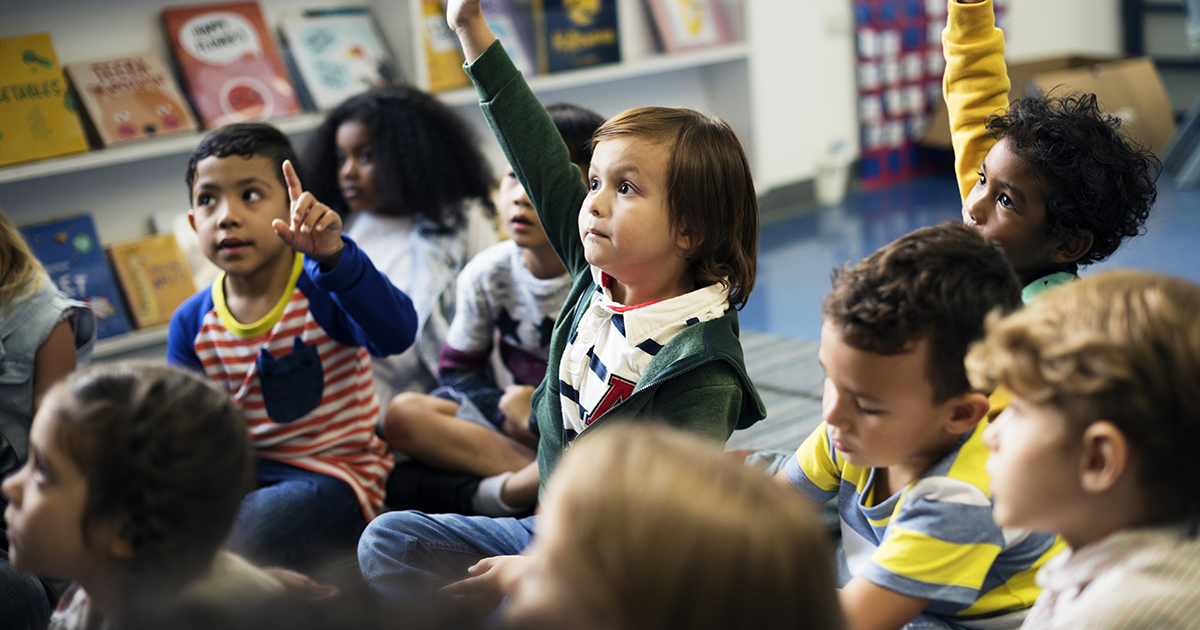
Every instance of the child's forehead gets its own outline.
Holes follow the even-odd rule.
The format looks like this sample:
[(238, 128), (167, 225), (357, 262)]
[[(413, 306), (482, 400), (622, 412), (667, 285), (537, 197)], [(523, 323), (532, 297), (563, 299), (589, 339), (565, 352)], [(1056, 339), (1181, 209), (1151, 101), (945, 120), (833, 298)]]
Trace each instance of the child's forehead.
[(922, 395), (932, 390), (928, 367), (929, 354), (927, 337), (921, 337), (908, 343), (903, 353), (885, 354), (860, 347), (847, 338), (847, 328), (827, 320), (823, 323), (818, 355), (819, 361), (829, 378), (839, 381), (841, 385), (879, 399), (918, 393)]
[(244, 180), (257, 179), (262, 180), (271, 185), (277, 184), (281, 177), (281, 171), (277, 168), (273, 159), (262, 155), (252, 155), (246, 156), (234, 154), (226, 156), (209, 156), (197, 161), (195, 184), (205, 183), (223, 185), (230, 185)]

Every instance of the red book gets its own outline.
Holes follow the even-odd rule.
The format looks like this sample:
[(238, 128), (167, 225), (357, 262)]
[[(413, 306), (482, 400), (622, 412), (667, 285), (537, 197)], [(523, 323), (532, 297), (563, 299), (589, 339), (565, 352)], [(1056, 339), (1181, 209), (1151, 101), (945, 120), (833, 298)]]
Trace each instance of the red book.
[(227, 4), (214, 4), (164, 9), (162, 19), (174, 56), (196, 112), (207, 129), (231, 123), (268, 120), (300, 113), (299, 103), (276, 45), (256, 1)]

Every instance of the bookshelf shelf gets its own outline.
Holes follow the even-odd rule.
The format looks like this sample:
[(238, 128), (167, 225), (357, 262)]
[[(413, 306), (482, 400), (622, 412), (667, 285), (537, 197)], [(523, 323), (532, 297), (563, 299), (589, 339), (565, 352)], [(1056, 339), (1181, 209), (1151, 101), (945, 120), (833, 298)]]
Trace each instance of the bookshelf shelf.
[[(709, 66), (747, 59), (748, 46), (741, 42), (703, 50), (671, 54), (658, 54), (632, 61), (531, 78), (528, 83), (535, 92), (547, 92), (675, 71)], [(106, 149), (99, 149), (80, 154), (0, 168), (0, 184), (10, 183), (175, 155), (186, 154), (194, 150), (203, 137), (203, 132), (152, 140)], [(323, 119), (325, 112), (312, 112), (271, 122), (287, 134), (301, 134), (315, 129)], [(450, 106), (465, 106), (478, 102), (474, 88), (462, 88), (435, 94)]]
[(104, 359), (129, 352), (148, 348), (161, 344), (165, 344), (168, 338), (169, 327), (165, 325), (134, 331), (97, 341), (93, 351), (93, 359)]

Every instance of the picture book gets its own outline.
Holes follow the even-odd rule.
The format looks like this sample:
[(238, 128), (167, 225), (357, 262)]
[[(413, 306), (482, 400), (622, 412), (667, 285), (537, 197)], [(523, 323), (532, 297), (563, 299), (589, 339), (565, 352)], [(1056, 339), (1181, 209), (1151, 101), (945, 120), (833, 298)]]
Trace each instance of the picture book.
[(347, 7), (335, 9), (304, 11), (281, 16), (278, 26), (281, 46), (291, 69), (296, 88), (306, 109), (325, 110), (335, 107), (347, 98), (374, 87), (382, 87), (395, 82), (394, 61), (366, 7)]
[(235, 122), (262, 121), (300, 113), (299, 101), (257, 2), (241, 2), (169, 8), (162, 11), (162, 19), (174, 57), (196, 113), (207, 129)]
[(124, 294), (131, 318), (138, 329), (168, 323), (175, 309), (195, 292), (191, 269), (173, 234), (167, 233), (128, 240), (113, 244), (109, 249), (109, 255), (115, 272)]
[(464, 58), (457, 37), (447, 24), (445, 10), (440, 0), (420, 0), (419, 19), (422, 45), (426, 62), (423, 68), (419, 69), (423, 76), (423, 83), (428, 91), (436, 92), (470, 85), (470, 80), (463, 69)]
[(593, 0), (589, 1), (567, 0), (540, 0), (542, 4), (547, 68), (550, 73), (621, 61), (616, 0)]
[(66, 72), (102, 145), (106, 147), (144, 139), (193, 132), (199, 127), (170, 70), (157, 53), (147, 52), (66, 64)]
[(516, 66), (525, 77), (537, 75), (541, 67), (535, 37), (534, 8), (531, 2), (519, 0), (481, 0), (481, 11), (492, 32), (501, 42)]
[(20, 230), (36, 258), (41, 262), (55, 286), (67, 296), (87, 303), (95, 313), (97, 324), (97, 339), (104, 339), (130, 331), (120, 296), (104, 255), (90, 213), (20, 226)]
[(677, 52), (702, 48), (728, 43), (733, 40), (719, 0), (648, 0), (659, 38), (666, 52)]
[(49, 33), (32, 34), (0, 38), (0, 166), (87, 151), (88, 145), (76, 105), (70, 95), (64, 75), (54, 50)]

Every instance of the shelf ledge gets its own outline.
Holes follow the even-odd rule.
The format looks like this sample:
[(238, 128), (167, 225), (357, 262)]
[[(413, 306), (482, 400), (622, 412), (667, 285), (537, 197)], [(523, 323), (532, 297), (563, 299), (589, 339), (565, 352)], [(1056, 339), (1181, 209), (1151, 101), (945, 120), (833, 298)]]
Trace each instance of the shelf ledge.
[(150, 348), (167, 342), (169, 330), (168, 325), (163, 325), (127, 333), (97, 341), (93, 350), (92, 360), (103, 359), (130, 352)]

